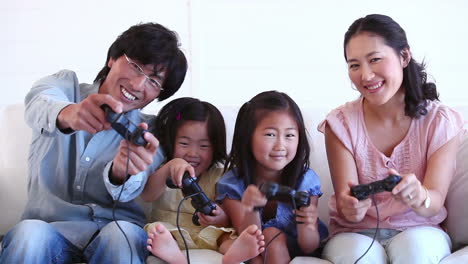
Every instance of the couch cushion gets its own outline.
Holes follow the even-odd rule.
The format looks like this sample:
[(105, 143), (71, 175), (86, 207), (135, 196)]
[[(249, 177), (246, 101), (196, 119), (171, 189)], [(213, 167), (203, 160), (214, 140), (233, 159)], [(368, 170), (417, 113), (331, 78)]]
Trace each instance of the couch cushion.
[(23, 104), (14, 104), (12, 105), (0, 106), (0, 144), (2, 147), (2, 151), (0, 151), (0, 202), (0, 210), (1, 214), (0, 229), (0, 234), (4, 234), (18, 222), (25, 206), (27, 199), (27, 163), (29, 147), (31, 140), (31, 130), (24, 121), (24, 108)]
[[(199, 263), (200, 264), (210, 264), (210, 263), (214, 264), (221, 263), (222, 261), (222, 254), (218, 253), (217, 251), (205, 249), (193, 249), (189, 251), (190, 261), (190, 263), (195, 264)], [(165, 262), (160, 259), (153, 256), (149, 256), (146, 261), (146, 264), (162, 264), (167, 262)], [(185, 251), (183, 251), (183, 252), (185, 256)]]
[(457, 168), (448, 192), (446, 203), (448, 214), (445, 225), (453, 243), (453, 250), (457, 250), (464, 245), (468, 245), (468, 204), (466, 200), (468, 196), (468, 134), (463, 136), (457, 156)]
[(441, 264), (453, 264), (468, 263), (468, 246), (464, 248), (459, 250), (444, 258), (440, 263)]

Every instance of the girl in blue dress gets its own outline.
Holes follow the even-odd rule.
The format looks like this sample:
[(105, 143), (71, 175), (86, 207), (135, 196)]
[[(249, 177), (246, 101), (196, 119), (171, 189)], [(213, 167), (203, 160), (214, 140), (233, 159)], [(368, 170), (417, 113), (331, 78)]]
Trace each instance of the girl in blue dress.
[[(229, 217), (234, 228), (239, 234), (253, 223), (262, 229), (268, 249), (260, 255), (251, 260), (251, 263), (263, 263), (265, 257), (267, 263), (288, 263), (294, 257), (298, 255), (313, 255), (319, 247), (320, 243), (327, 235), (327, 230), (324, 224), (319, 220), (317, 207), (318, 199), (322, 194), (320, 187), (320, 179), (309, 167), (309, 156), (310, 150), (303, 118), (300, 110), (296, 103), (285, 93), (275, 91), (261, 92), (242, 106), (237, 116), (231, 151), (225, 166), (227, 171), (217, 183), (217, 201), (221, 202), (221, 206)], [(297, 210), (289, 203), (285, 203), (274, 200), (268, 201), (259, 188), (264, 182), (271, 182), (286, 186), (298, 191), (307, 191), (310, 196), (310, 205), (301, 207)]]

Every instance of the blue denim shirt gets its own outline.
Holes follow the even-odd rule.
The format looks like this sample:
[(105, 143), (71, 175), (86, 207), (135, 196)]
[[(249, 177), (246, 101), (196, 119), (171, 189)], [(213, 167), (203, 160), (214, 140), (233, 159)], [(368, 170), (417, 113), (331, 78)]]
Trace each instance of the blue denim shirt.
[[(69, 104), (78, 103), (91, 94), (98, 92), (99, 84), (79, 84), (76, 74), (71, 71), (63, 70), (53, 75), (45, 77), (35, 83), (25, 99), (25, 118), (27, 123), (33, 130), (32, 141), (30, 148), (28, 168), (28, 200), (22, 219), (39, 219), (47, 222), (68, 221), (93, 221), (101, 227), (113, 220), (112, 213), (113, 199), (117, 199), (122, 187), (111, 184), (108, 177), (108, 173), (113, 159), (117, 152), (122, 138), (114, 129), (99, 132), (94, 135), (84, 131), (77, 131), (70, 134), (62, 133), (56, 126), (57, 117), (60, 111)], [(142, 191), (149, 175), (159, 166), (165, 158), (159, 149), (154, 158), (153, 164), (149, 166), (147, 170), (136, 175), (132, 175), (126, 183), (115, 211), (116, 219), (132, 222), (141, 226), (145, 223), (145, 216), (142, 208), (133, 201)], [(142, 114), (139, 110), (134, 110), (126, 114), (134, 123), (147, 122), (151, 121), (151, 116)]]

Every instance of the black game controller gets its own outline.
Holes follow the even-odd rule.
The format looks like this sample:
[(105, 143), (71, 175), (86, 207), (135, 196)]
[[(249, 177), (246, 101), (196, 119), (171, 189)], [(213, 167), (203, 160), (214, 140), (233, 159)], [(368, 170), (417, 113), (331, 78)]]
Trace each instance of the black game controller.
[(363, 200), (367, 198), (369, 195), (379, 193), (385, 191), (391, 191), (401, 180), (401, 176), (391, 174), (389, 176), (382, 180), (373, 182), (368, 184), (364, 184), (358, 185), (351, 187), (351, 194), (359, 200)]
[[(195, 212), (192, 218), (192, 223), (198, 226), (201, 225), (199, 224), (197, 212), (200, 212), (205, 215), (209, 215), (213, 216), (212, 211), (216, 209), (216, 204), (208, 198), (198, 184), (195, 177), (191, 177), (189, 173), (185, 172), (182, 179), (182, 192), (185, 197), (195, 194), (195, 195), (191, 197), (191, 205), (195, 208)], [(180, 188), (172, 182), (171, 178), (166, 179), (166, 185), (170, 188)]]
[(260, 187), (260, 191), (266, 196), (268, 200), (277, 200), (281, 202), (289, 203), (290, 204), (294, 203), (296, 208), (294, 209), (298, 209), (304, 206), (310, 206), (310, 194), (305, 191), (297, 191), (289, 187), (285, 186), (272, 182), (264, 182)]
[(138, 126), (133, 123), (126, 117), (124, 113), (117, 114), (107, 105), (105, 104), (100, 107), (105, 111), (106, 120), (111, 124), (112, 128), (118, 132), (122, 137), (127, 139), (136, 145), (141, 146), (146, 146), (148, 142), (143, 137), (144, 133), (148, 131)]

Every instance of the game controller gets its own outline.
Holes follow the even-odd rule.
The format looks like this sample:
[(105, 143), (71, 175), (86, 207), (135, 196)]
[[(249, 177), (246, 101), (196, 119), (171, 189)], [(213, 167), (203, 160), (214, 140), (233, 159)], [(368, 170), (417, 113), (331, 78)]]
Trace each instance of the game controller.
[(266, 196), (268, 200), (279, 200), (277, 201), (288, 203), (296, 207), (295, 209), (298, 209), (304, 206), (310, 206), (310, 194), (305, 191), (297, 191), (289, 187), (285, 186), (272, 182), (264, 182), (260, 187), (260, 191)]
[(385, 191), (391, 191), (401, 180), (401, 176), (391, 174), (389, 176), (382, 180), (373, 182), (368, 184), (364, 184), (358, 185), (351, 187), (351, 194), (359, 200), (363, 200), (367, 198), (369, 195), (379, 193)]
[(123, 112), (119, 114), (115, 113), (108, 105), (105, 104), (100, 107), (104, 110), (106, 119), (111, 125), (113, 129), (119, 133), (122, 137), (127, 139), (136, 145), (141, 146), (146, 146), (148, 142), (143, 137), (144, 133), (148, 131), (131, 122), (125, 115)]
[[(195, 208), (195, 212), (192, 218), (192, 223), (198, 226), (201, 225), (199, 224), (197, 212), (200, 212), (205, 215), (209, 215), (213, 216), (212, 211), (216, 209), (216, 204), (208, 198), (200, 187), (197, 182), (197, 178), (191, 177), (189, 173), (185, 172), (182, 179), (182, 185), (181, 189), (184, 197), (195, 194), (195, 195), (191, 197), (191, 205)], [(166, 185), (170, 188), (180, 188), (172, 182), (171, 178), (166, 179)]]

